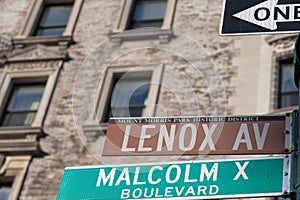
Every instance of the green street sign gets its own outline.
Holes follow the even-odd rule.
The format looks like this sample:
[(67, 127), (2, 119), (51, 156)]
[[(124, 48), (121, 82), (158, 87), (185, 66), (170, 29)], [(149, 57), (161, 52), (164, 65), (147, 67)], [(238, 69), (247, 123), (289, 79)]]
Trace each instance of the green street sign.
[(225, 160), (201, 161), (175, 162), (166, 164), (159, 163), (155, 164), (145, 164), (106, 166), (74, 167), (66, 168), (60, 187), (57, 198), (59, 200), (72, 200), (83, 199), (87, 200), (130, 199), (208, 199), (224, 198), (245, 197), (272, 196), (279, 196), (283, 194), (285, 182), (284, 173), (285, 162), (286, 158), (277, 157), (271, 158), (247, 159)]

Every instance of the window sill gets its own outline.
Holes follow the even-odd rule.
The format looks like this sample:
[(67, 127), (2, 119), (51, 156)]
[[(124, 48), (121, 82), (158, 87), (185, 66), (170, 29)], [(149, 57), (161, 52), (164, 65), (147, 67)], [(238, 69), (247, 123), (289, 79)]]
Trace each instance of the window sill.
[(16, 127), (0, 127), (0, 154), (13, 155), (32, 155), (37, 154), (39, 150), (38, 141), (38, 137), (42, 136), (42, 131), (41, 127), (26, 127), (22, 126), (18, 127), (14, 126)]
[(86, 144), (91, 144), (98, 140), (101, 137), (105, 137), (106, 131), (107, 129), (108, 128), (98, 124), (95, 120), (91, 120), (93, 121), (87, 121), (82, 125), (82, 129), (85, 139)]
[(147, 40), (151, 40), (155, 39), (160, 41), (160, 43), (167, 43), (172, 39), (173, 35), (173, 34), (172, 30), (171, 30), (147, 28), (145, 29), (138, 29), (130, 30), (122, 32), (114, 31), (116, 32), (111, 33), (110, 38), (111, 42), (118, 44), (122, 43), (124, 41), (128, 41)]
[(279, 35), (274, 35), (266, 36), (265, 39), (267, 43), (271, 44), (278, 41), (279, 40), (284, 40), (290, 38), (297, 38), (295, 37), (299, 34), (283, 34), (281, 35), (277, 34)]
[(100, 123), (100, 124), (95, 121), (89, 121), (85, 122), (82, 126), (82, 130), (83, 128), (84, 133), (101, 132), (106, 132), (108, 127), (108, 123)]
[(288, 107), (275, 109), (271, 112), (268, 114), (284, 114), (294, 112), (292, 111), (297, 110), (300, 108), (297, 106), (290, 106), (292, 107)]
[(18, 46), (22, 47), (30, 45), (38, 44), (49, 45), (56, 45), (63, 46), (67, 47), (68, 46), (74, 42), (72, 36), (29, 36), (31, 37), (21, 38), (16, 38), (12, 39), (12, 42), (14, 46)]

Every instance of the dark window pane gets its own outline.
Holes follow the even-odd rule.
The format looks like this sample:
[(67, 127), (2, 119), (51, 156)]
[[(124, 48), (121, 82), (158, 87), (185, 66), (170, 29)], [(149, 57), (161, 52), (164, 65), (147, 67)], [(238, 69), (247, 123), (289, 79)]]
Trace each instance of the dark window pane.
[(278, 101), (279, 99), (278, 108), (280, 108), (294, 106), (298, 105), (298, 90), (295, 85), (294, 82), (294, 67), (292, 59), (287, 59), (289, 60), (285, 60), (280, 63), (280, 71), (279, 94)]
[(72, 9), (72, 4), (65, 4), (61, 5), (46, 5), (44, 9), (41, 17), (35, 32), (35, 35), (40, 36), (49, 36), (62, 35), (67, 25)]
[(151, 76), (141, 78), (125, 77), (118, 78), (114, 80), (114, 84), (112, 92), (108, 110), (106, 116), (106, 121), (108, 121), (110, 117), (139, 117), (143, 115), (143, 112), (146, 106), (146, 103), (148, 96), (150, 86)]
[(139, 28), (152, 27), (161, 27), (163, 23), (164, 18), (167, 4), (167, 0), (136, 0), (135, 5), (133, 9), (131, 20), (129, 24), (129, 29)]
[(4, 187), (2, 188), (0, 188), (0, 200), (8, 200), (11, 189), (12, 188)]
[(11, 192), (11, 184), (0, 183), (0, 200), (8, 200), (9, 198), (9, 196)]
[(130, 107), (129, 112), (130, 110), (130, 117), (141, 117), (143, 113), (144, 109), (143, 107), (138, 108)]
[(137, 88), (132, 94), (129, 101), (129, 105), (132, 106), (138, 106), (145, 105), (145, 102), (148, 96), (149, 89), (150, 85), (151, 84), (147, 83)]
[(286, 92), (297, 91), (297, 89), (294, 83), (294, 66), (291, 62), (290, 64), (284, 64), (282, 65), (281, 86), (281, 92)]
[[(119, 80), (114, 88), (112, 95), (111, 106), (114, 107), (127, 107), (133, 105), (144, 105), (146, 100), (148, 96), (149, 84), (149, 80), (145, 79), (135, 79), (137, 80), (131, 79), (123, 78)], [(137, 103), (139, 104), (134, 104)]]
[(293, 93), (295, 94), (282, 95), (281, 98), (281, 106), (284, 107), (297, 106), (298, 104), (298, 93)]
[(145, 106), (140, 106), (138, 107), (115, 107), (110, 109), (109, 117), (108, 117), (107, 121), (109, 118), (110, 117), (138, 117), (142, 116)]
[(38, 29), (37, 31), (37, 35), (42, 36), (49, 36), (62, 35), (64, 33), (65, 29), (65, 27), (63, 28), (54, 28), (42, 29)]
[(51, 6), (46, 6), (44, 10), (43, 15), (40, 22), (40, 26), (44, 27), (51, 26), (65, 26), (68, 22), (70, 14), (72, 9), (72, 5), (49, 5)]
[(36, 113), (40, 104), (44, 89), (44, 84), (39, 84), (35, 85), (18, 85), (14, 86), (11, 97), (10, 98), (6, 108), (5, 111), (2, 122), (2, 126), (23, 126), (23, 125), (27, 126), (31, 125), (35, 118)]
[(27, 86), (15, 86), (14, 89), (8, 108), (9, 111), (13, 111), (32, 110), (37, 110), (44, 90), (44, 85), (31, 85)]
[(36, 113), (34, 112), (28, 112), (24, 113), (8, 113), (5, 115), (3, 125), (6, 126), (23, 126), (23, 125), (27, 126), (31, 125), (35, 118)]
[(158, 28), (162, 26), (163, 22), (162, 20), (160, 21), (154, 21), (144, 22), (146, 21), (142, 22), (132, 22), (131, 27), (130, 25), (131, 29), (142, 28), (148, 28), (150, 27), (154, 28)]
[(136, 3), (134, 10), (132, 19), (135, 20), (139, 21), (144, 20), (151, 20), (158, 19), (160, 20), (164, 18), (166, 7), (166, 1), (147, 0), (137, 0)]

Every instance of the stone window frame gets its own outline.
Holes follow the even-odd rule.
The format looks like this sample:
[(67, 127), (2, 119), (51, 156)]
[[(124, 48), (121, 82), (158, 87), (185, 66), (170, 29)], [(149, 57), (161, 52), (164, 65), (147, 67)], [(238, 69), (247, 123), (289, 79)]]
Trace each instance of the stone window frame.
[(135, 72), (151, 71), (152, 73), (151, 79), (151, 83), (148, 95), (147, 104), (145, 110), (146, 116), (145, 114), (141, 117), (150, 117), (155, 115), (155, 110), (158, 99), (164, 68), (164, 64), (158, 64), (156, 65), (152, 64), (150, 65), (146, 65), (124, 66), (111, 66), (106, 69), (103, 77), (97, 90), (96, 96), (98, 97), (97, 101), (96, 112), (97, 120), (100, 124), (101, 128), (106, 129), (108, 124), (105, 120), (106, 111), (105, 109), (107, 105), (110, 98), (112, 88), (112, 83), (114, 74), (118, 73), (125, 73), (130, 71)]
[[(284, 57), (286, 58), (278, 59), (278, 87), (277, 96), (277, 100), (276, 105), (277, 103), (277, 109), (282, 109), (294, 107), (298, 105), (298, 104), (294, 106), (289, 106), (283, 107), (279, 104), (281, 103), (280, 101), (281, 95), (283, 95), (280, 86), (281, 88), (282, 81), (281, 83), (282, 79), (282, 75), (281, 70), (284, 64), (289, 63), (293, 63), (293, 59), (294, 59), (292, 55), (286, 57)], [(298, 91), (294, 91), (290, 93), (296, 93), (298, 97)], [(294, 78), (293, 76), (292, 78)], [(280, 106), (282, 107), (279, 107)]]
[[(50, 102), (56, 83), (58, 76), (59, 70), (46, 70), (44, 71), (37, 71), (15, 72), (6, 72), (3, 80), (0, 84), (0, 108), (3, 112), (12, 91), (14, 84), (28, 84), (41, 82), (45, 82), (45, 87), (43, 95), (37, 112), (35, 118), (33, 122), (30, 126), (0, 126), (0, 153), (9, 154), (24, 154), (31, 155), (37, 153), (38, 148), (37, 137), (43, 134), (43, 125)], [(2, 115), (4, 113), (0, 113)]]
[[(4, 127), (9, 126), (29, 126), (35, 118), (35, 114), (37, 113), (41, 98), (42, 97), (44, 93), (44, 89), (46, 81), (43, 81), (39, 82), (26, 84), (20, 83), (13, 83), (12, 90), (10, 91), (10, 95), (6, 103), (6, 105), (3, 111), (2, 117), (1, 120), (0, 125)], [(17, 109), (14, 109), (14, 103), (16, 103), (19, 95), (18, 90), (23, 90), (25, 89), (24, 93), (20, 92), (23, 94), (30, 94), (30, 92), (38, 92), (32, 95), (36, 98), (34, 98), (30, 101), (30, 105), (26, 104), (24, 105), (21, 101)], [(21, 119), (20, 118), (21, 122), (16, 124), (17, 119), (13, 120), (14, 117), (18, 118), (17, 116), (19, 114), (23, 114), (25, 118)], [(12, 118), (11, 120), (9, 116), (13, 117)], [(29, 91), (25, 90), (29, 88)], [(38, 98), (38, 95), (40, 95), (40, 98)], [(28, 98), (30, 98), (29, 95)]]
[(294, 106), (282, 108), (278, 108), (279, 85), (280, 83), (279, 75), (280, 71), (280, 61), (289, 59), (293, 58), (294, 54), (294, 44), (298, 34), (285, 34), (281, 35), (275, 35), (265, 36), (265, 41), (271, 46), (272, 50), (271, 73), (271, 85), (270, 89), (271, 89), (270, 93), (271, 97), (270, 99), (271, 101), (269, 109), (269, 113), (276, 114), (284, 114), (293, 110), (297, 109), (297, 106)]
[(167, 4), (166, 11), (162, 27), (159, 29), (155, 28), (155, 29), (150, 28), (140, 29), (135, 29), (126, 31), (130, 18), (131, 13), (134, 6), (135, 0), (123, 0), (123, 1), (116, 26), (113, 31), (113, 36), (111, 36), (111, 41), (114, 42), (119, 43), (123, 41), (137, 40), (152, 39), (159, 39), (161, 43), (165, 43), (170, 41), (172, 35), (172, 31), (171, 31), (175, 14), (176, 5), (178, 0), (167, 0)]
[[(32, 36), (58, 36), (62, 35), (65, 31), (68, 23), (69, 18), (73, 9), (73, 3), (64, 2), (60, 4), (44, 4), (43, 6), (43, 10), (40, 16), (39, 17), (37, 24), (33, 32), (32, 31)], [(60, 8), (66, 11), (68, 10), (69, 11), (65, 13), (65, 18), (61, 18), (67, 20), (63, 23), (61, 22), (65, 20), (63, 20), (60, 22), (58, 21), (53, 24), (49, 23), (50, 20), (51, 22), (54, 16), (53, 13), (55, 13), (54, 9), (58, 9)], [(56, 29), (62, 29), (63, 32), (59, 33), (55, 33), (51, 34), (47, 33), (43, 33), (44, 31), (46, 32), (50, 30), (53, 31), (59, 31)], [(48, 19), (48, 20), (45, 19), (49, 18)]]
[(273, 62), (272, 73), (272, 86), (274, 87), (271, 87), (272, 91), (271, 93), (272, 97), (271, 96), (272, 103), (270, 104), (271, 108), (270, 106), (271, 113), (284, 113), (289, 112), (295, 109), (296, 109), (297, 106), (293, 106), (289, 107), (278, 108), (279, 89), (280, 83), (280, 62), (284, 60), (293, 59), (294, 52), (292, 48), (291, 50), (287, 50), (279, 53), (275, 53)]
[[(59, 44), (68, 45), (72, 43), (73, 38), (73, 34), (77, 20), (78, 20), (79, 14), (83, 4), (84, 0), (34, 0), (32, 4), (26, 17), (26, 20), (22, 29), (19, 36), (13, 39), (13, 43), (16, 45), (27, 45), (40, 43), (45, 44)], [(32, 35), (35, 30), (40, 17), (43, 11), (44, 5), (51, 4), (74, 3), (66, 28), (62, 36), (34, 36)]]
[[(19, 199), (20, 192), (29, 166), (31, 160), (31, 156), (6, 156), (8, 157), (4, 157), (4, 161), (3, 165), (0, 165), (0, 178), (7, 179), (9, 179), (12, 183), (12, 187), (11, 192), (9, 196), (9, 200), (15, 200)], [(3, 156), (4, 155), (0, 155), (0, 157)]]

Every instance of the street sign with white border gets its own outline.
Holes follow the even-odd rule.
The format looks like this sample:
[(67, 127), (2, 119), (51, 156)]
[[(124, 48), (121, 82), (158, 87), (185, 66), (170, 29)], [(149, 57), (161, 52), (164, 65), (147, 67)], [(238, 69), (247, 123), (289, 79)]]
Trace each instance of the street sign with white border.
[(226, 160), (192, 161), (165, 163), (121, 165), (107, 166), (72, 167), (66, 168), (57, 198), (58, 200), (67, 199), (77, 200), (78, 199), (91, 199), (95, 200), (114, 199), (200, 199), (237, 198), (250, 197), (273, 196), (279, 196), (287, 192), (289, 177), (289, 156), (284, 157), (272, 157)]
[(249, 115), (247, 116), (208, 116), (186, 117), (166, 117), (122, 118), (111, 118), (109, 123), (102, 154), (106, 156), (119, 155), (180, 155), (184, 154), (189, 155), (212, 154), (233, 155), (256, 154), (281, 154), (286, 152), (284, 130), (286, 130), (286, 116), (282, 115), (276, 115), (254, 116)]
[(289, 33), (300, 32), (300, 0), (233, 0), (224, 0), (223, 10), (222, 15), (220, 26), (220, 35), (234, 35), (257, 34), (268, 34)]

